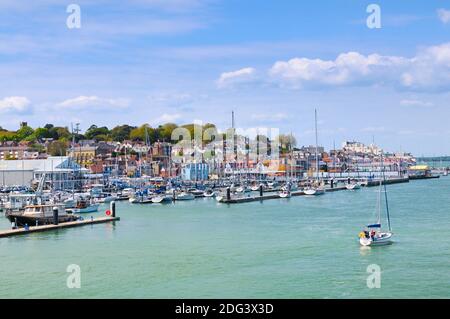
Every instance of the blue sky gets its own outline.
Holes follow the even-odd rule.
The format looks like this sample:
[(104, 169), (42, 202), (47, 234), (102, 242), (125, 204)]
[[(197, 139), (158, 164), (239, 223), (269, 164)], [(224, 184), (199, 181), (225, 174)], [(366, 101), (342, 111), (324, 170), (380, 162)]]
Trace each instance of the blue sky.
[[(320, 142), (327, 147), (353, 139), (368, 143), (374, 139), (386, 149), (410, 151), (417, 155), (450, 154), (450, 2), (442, 1), (403, 0), (389, 1), (313, 1), (132, 0), (128, 1), (82, 0), (77, 1), (45, 0), (34, 3), (30, 1), (0, 0), (0, 126), (11, 129), (17, 128), (20, 121), (27, 121), (34, 126), (50, 123), (69, 126), (71, 122), (80, 122), (83, 129), (92, 124), (112, 126), (123, 123), (156, 125), (169, 121), (181, 124), (195, 121), (212, 122), (223, 128), (229, 127), (231, 110), (235, 110), (237, 126), (246, 129), (253, 127), (275, 127), (286, 133), (293, 132), (301, 145), (314, 143), (314, 108), (318, 108)], [(373, 2), (381, 7), (381, 29), (368, 29), (366, 7)], [(68, 29), (66, 8), (72, 2), (81, 7), (81, 29)]]

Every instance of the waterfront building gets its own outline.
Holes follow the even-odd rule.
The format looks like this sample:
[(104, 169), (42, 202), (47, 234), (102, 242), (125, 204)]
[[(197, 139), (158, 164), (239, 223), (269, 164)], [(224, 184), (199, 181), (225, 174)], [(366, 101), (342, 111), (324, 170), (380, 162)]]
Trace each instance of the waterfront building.
[(0, 185), (5, 186), (9, 186), (18, 185), (31, 187), (35, 183), (40, 180), (43, 174), (45, 174), (46, 182), (52, 184), (54, 189), (72, 188), (74, 181), (74, 175), (86, 173), (89, 171), (81, 167), (67, 156), (61, 156), (57, 157), (48, 157), (47, 159), (25, 160), (0, 160)]
[(204, 181), (208, 180), (209, 173), (210, 169), (209, 165), (204, 163), (187, 163), (189, 164), (185, 164), (182, 168), (181, 174), (182, 180), (187, 181)]

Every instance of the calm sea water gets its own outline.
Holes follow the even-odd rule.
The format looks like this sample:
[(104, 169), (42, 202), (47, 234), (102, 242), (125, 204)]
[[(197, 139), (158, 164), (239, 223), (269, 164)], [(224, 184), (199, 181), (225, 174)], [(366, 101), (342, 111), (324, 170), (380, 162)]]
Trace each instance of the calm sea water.
[[(118, 203), (118, 213), (122, 219), (114, 224), (104, 224), (10, 238), (0, 239), (0, 297), (77, 298), (280, 298), (379, 298), (384, 297), (415, 298), (450, 298), (450, 177), (437, 180), (418, 181), (388, 187), (396, 243), (390, 246), (365, 249), (360, 248), (357, 242), (357, 235), (363, 225), (371, 221), (375, 207), (376, 188), (331, 193), (315, 198), (300, 197), (229, 206), (205, 199), (166, 205), (133, 206), (127, 203)], [(381, 271), (381, 289), (368, 289), (366, 283), (367, 267), (372, 264), (380, 265)], [(71, 263), (81, 266), (81, 289), (68, 289), (66, 269)], [(9, 224), (5, 218), (0, 217), (0, 229), (8, 228)]]

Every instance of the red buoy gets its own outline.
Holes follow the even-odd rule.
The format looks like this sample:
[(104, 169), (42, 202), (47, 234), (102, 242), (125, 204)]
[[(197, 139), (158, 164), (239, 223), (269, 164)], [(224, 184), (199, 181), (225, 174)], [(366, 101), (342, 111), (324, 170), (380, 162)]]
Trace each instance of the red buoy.
[(110, 216), (111, 215), (111, 211), (110, 210), (106, 210), (106, 212), (105, 212), (107, 216)]

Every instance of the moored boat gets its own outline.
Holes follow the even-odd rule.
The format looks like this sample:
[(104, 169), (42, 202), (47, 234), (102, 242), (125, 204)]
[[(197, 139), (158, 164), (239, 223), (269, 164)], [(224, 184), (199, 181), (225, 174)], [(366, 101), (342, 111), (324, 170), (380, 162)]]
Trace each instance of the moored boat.
[(182, 192), (176, 195), (176, 200), (194, 200), (195, 198), (195, 196), (191, 193), (186, 192)]
[(99, 204), (94, 203), (94, 204), (86, 200), (79, 200), (74, 208), (68, 209), (66, 210), (74, 214), (90, 213), (97, 212), (99, 207)]
[(204, 198), (205, 197), (210, 198), (215, 196), (216, 195), (214, 191), (210, 189), (209, 189), (207, 190), (203, 193)]
[(58, 223), (73, 221), (77, 220), (78, 217), (66, 212), (64, 205), (59, 204), (55, 205), (30, 205), (26, 206), (24, 212), (10, 212), (5, 214), (9, 221), (13, 223), (17, 226), (22, 226), (26, 225), (30, 226), (50, 224), (54, 223), (54, 209), (58, 209)]
[(169, 195), (156, 195), (151, 198), (152, 203), (169, 203), (173, 201), (173, 197)]

